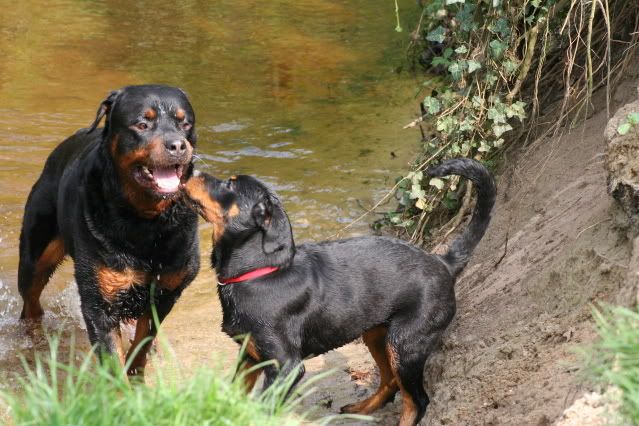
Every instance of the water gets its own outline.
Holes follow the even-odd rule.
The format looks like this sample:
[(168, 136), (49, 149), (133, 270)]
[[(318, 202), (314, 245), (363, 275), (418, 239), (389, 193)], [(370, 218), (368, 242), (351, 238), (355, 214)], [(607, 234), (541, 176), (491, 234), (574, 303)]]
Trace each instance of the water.
[[(243, 173), (256, 175), (272, 185), (281, 195), (292, 221), (297, 241), (328, 238), (363, 213), (362, 207), (372, 206), (405, 170), (419, 139), (414, 132), (400, 129), (414, 118), (416, 84), (409, 75), (394, 72), (401, 63), (408, 35), (395, 33), (394, 2), (308, 0), (261, 2), (238, 0), (207, 2), (184, 1), (162, 5), (149, 1), (27, 1), (6, 3), (0, 18), (0, 100), (0, 343), (0, 370), (16, 369), (18, 356), (47, 345), (25, 334), (17, 319), (21, 307), (16, 288), (19, 230), (25, 200), (51, 149), (77, 129), (90, 125), (100, 101), (112, 89), (128, 84), (156, 82), (179, 86), (189, 93), (197, 115), (199, 168), (223, 177)], [(202, 363), (215, 353), (235, 353), (235, 345), (219, 332), (220, 314), (212, 274), (207, 270), (211, 228), (202, 225), (203, 272), (185, 294), (166, 323), (165, 331), (185, 363)], [(44, 291), (45, 325), (55, 331), (78, 332), (78, 340), (86, 340), (69, 263), (64, 264)], [(417, 17), (414, 0), (399, 1), (404, 28), (410, 28)], [(369, 233), (366, 221), (347, 229), (345, 236)]]

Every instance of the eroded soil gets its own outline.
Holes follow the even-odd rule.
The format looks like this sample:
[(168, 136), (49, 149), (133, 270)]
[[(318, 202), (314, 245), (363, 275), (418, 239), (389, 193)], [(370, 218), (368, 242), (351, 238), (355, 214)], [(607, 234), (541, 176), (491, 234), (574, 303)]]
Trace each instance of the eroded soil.
[[(498, 178), (499, 196), (493, 220), (486, 236), (476, 251), (472, 262), (457, 282), (458, 312), (440, 348), (427, 363), (427, 387), (432, 401), (422, 425), (537, 425), (556, 424), (571, 425), (604, 424), (609, 417), (606, 400), (584, 378), (576, 348), (592, 342), (595, 337), (591, 315), (592, 305), (601, 302), (630, 303), (633, 296), (628, 290), (629, 261), (632, 255), (632, 236), (625, 215), (606, 191), (604, 130), (608, 121), (605, 108), (600, 108), (584, 124), (561, 137), (543, 139), (509, 154), (509, 166)], [(341, 405), (365, 397), (376, 388), (378, 377), (364, 344), (355, 343), (306, 363), (310, 372), (334, 368), (338, 371), (333, 376), (320, 382), (318, 391), (307, 403), (308, 407), (318, 404), (319, 414), (335, 413)], [(395, 402), (374, 414), (381, 424), (395, 424), (401, 405), (399, 395)], [(617, 91), (614, 107), (620, 107), (636, 95), (637, 80), (630, 80)], [(596, 98), (595, 105), (603, 105)]]

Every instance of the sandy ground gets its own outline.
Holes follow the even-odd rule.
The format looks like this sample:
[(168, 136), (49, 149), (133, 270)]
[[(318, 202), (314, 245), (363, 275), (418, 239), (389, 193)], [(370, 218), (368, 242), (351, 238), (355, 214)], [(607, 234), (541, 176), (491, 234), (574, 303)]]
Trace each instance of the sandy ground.
[[(544, 139), (509, 153), (509, 165), (498, 178), (499, 195), (494, 218), (486, 236), (476, 251), (472, 262), (457, 283), (458, 312), (445, 337), (441, 348), (427, 363), (427, 388), (431, 397), (431, 404), (422, 425), (604, 425), (613, 418), (608, 402), (611, 392), (596, 389), (585, 380), (575, 349), (591, 342), (595, 337), (591, 315), (592, 306), (599, 301), (625, 303), (628, 264), (632, 255), (632, 236), (623, 213), (606, 192), (604, 129), (608, 121), (605, 108), (601, 108), (582, 125), (561, 137)], [(376, 389), (378, 378), (372, 361), (363, 343), (355, 343), (307, 362), (307, 370), (312, 373), (335, 368), (334, 374), (318, 383), (318, 390), (304, 405), (316, 408), (318, 415), (334, 414), (342, 405), (365, 397)], [(398, 394), (396, 401), (374, 414), (378, 424), (396, 424), (402, 400)], [(630, 80), (615, 94), (615, 109), (636, 98), (638, 80)], [(342, 424), (367, 424), (361, 421), (346, 421)]]

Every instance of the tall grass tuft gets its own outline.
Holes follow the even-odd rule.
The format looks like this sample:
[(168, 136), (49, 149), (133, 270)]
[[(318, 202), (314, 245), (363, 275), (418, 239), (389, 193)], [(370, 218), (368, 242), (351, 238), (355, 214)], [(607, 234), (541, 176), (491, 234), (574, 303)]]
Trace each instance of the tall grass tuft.
[(588, 370), (593, 373), (596, 379), (606, 385), (619, 389), (621, 399), (620, 414), (632, 424), (639, 424), (639, 314), (637, 310), (620, 307), (610, 307), (606, 306), (599, 310), (595, 310), (593, 315), (595, 319), (600, 338), (586, 353), (587, 357)]
[(99, 364), (92, 355), (86, 355), (78, 362), (67, 364), (58, 361), (58, 343), (55, 339), (51, 341), (50, 357), (36, 359), (34, 367), (25, 366), (26, 375), (19, 379), (21, 389), (17, 391), (0, 391), (0, 397), (12, 425), (119, 425), (124, 424), (153, 425), (296, 425), (302, 422), (304, 415), (292, 415), (292, 409), (299, 403), (300, 397), (294, 396), (286, 402), (284, 396), (290, 388), (290, 379), (285, 380), (261, 395), (247, 395), (243, 389), (240, 380), (231, 381), (227, 374), (208, 369), (201, 369), (187, 379), (181, 379), (179, 375), (163, 374), (159, 368), (150, 378), (154, 385), (148, 386), (140, 383), (128, 384), (120, 367), (109, 363)]

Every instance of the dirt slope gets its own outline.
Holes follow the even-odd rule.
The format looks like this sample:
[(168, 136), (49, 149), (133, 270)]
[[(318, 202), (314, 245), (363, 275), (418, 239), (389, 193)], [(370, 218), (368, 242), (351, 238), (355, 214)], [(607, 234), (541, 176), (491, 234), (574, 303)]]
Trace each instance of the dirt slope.
[[(585, 123), (562, 137), (544, 139), (510, 154), (509, 167), (498, 177), (499, 196), (492, 225), (457, 285), (458, 312), (439, 350), (427, 365), (427, 387), (432, 399), (423, 425), (546, 425), (563, 421), (567, 424), (602, 424), (605, 414), (600, 397), (582, 379), (575, 347), (594, 340), (590, 303), (599, 301), (620, 302), (626, 285), (632, 246), (624, 214), (606, 192), (604, 131), (608, 120), (603, 99), (595, 99), (594, 104), (602, 106)], [(377, 377), (364, 345), (353, 344), (306, 363), (310, 372), (335, 368), (342, 371), (319, 383), (319, 390), (305, 406), (321, 403), (320, 414), (335, 412), (340, 405), (362, 398), (376, 388)], [(617, 91), (613, 108), (617, 108), (636, 97), (637, 74)], [(402, 401), (399, 397), (375, 415), (381, 424), (395, 424)], [(584, 408), (596, 406), (599, 417)], [(569, 409), (577, 398), (579, 404)]]

